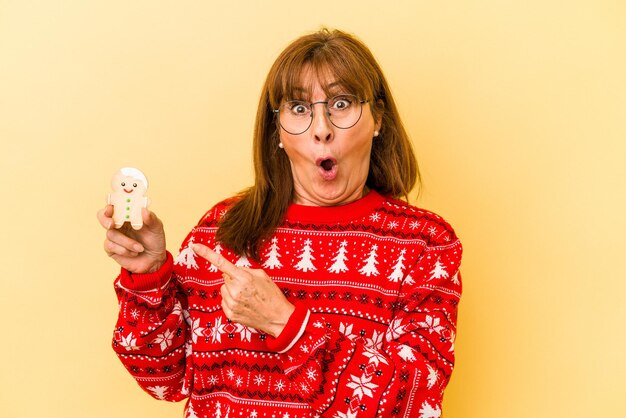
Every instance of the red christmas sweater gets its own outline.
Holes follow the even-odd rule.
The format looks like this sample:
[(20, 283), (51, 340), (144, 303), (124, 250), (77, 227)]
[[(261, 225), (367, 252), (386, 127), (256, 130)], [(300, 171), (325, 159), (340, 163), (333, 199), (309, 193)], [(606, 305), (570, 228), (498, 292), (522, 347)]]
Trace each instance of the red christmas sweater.
[[(176, 401), (188, 398), (185, 417), (232, 418), (236, 417), (273, 418), (326, 417), (440, 417), (442, 396), (453, 369), (457, 311), (461, 290), (459, 269), (462, 247), (453, 230), (440, 216), (371, 191), (362, 199), (344, 206), (322, 207), (291, 205), (274, 235), (263, 243), (261, 264), (238, 255), (214, 241), (217, 224), (229, 206), (224, 202), (212, 208), (186, 238), (175, 261), (168, 253), (168, 262), (153, 274), (132, 274), (124, 270), (114, 283), (121, 308), (112, 346), (125, 366), (144, 390), (155, 398)], [(191, 251), (192, 242), (207, 245), (237, 265), (264, 269), (296, 308), (283, 332), (277, 338), (228, 320), (221, 311), (219, 290), (223, 281), (217, 268)]]

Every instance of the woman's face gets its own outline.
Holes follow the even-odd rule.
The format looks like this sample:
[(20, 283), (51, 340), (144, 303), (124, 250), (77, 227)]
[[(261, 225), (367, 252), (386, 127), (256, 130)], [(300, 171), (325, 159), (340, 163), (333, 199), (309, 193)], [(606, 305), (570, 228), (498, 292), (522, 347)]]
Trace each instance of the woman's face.
[[(313, 119), (310, 127), (303, 134), (293, 135), (280, 128), (280, 139), (290, 162), (295, 190), (295, 203), (304, 205), (319, 206), (342, 205), (358, 199), (363, 196), (370, 163), (370, 154), (375, 131), (380, 130), (381, 121), (374, 120), (369, 103), (363, 103), (362, 116), (352, 128), (342, 129), (335, 127), (328, 118), (323, 104), (313, 105)], [(311, 70), (304, 70), (301, 82), (302, 89), (309, 92), (301, 99), (311, 103), (324, 102), (338, 94), (351, 94), (332, 82), (332, 76), (320, 81)], [(321, 83), (330, 93), (328, 98)]]

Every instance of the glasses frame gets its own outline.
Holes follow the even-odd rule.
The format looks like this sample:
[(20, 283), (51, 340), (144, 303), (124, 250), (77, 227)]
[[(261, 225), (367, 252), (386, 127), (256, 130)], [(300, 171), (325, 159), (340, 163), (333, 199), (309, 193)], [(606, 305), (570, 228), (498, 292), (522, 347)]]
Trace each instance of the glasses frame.
[[(326, 111), (326, 115), (328, 119), (332, 125), (339, 129), (349, 129), (355, 126), (360, 120), (362, 116), (363, 108), (363, 104), (369, 102), (369, 100), (361, 100), (358, 96), (351, 94), (340, 94), (335, 96), (334, 96), (328, 100), (324, 101), (311, 102), (307, 103), (306, 101), (298, 100), (291, 100), (283, 103), (281, 106), (287, 103), (292, 102), (297, 102), (301, 103), (308, 104), (311, 110), (310, 119), (309, 123), (303, 131), (299, 133), (295, 133), (288, 130), (284, 127), (280, 121), (280, 107), (277, 109), (272, 109), (277, 118), (279, 126), (286, 132), (292, 135), (300, 135), (304, 133), (311, 127), (314, 116), (314, 105), (320, 104), (324, 104)], [(328, 104), (336, 98), (336, 97), (349, 96), (355, 97), (360, 105), (359, 115), (355, 122), (351, 125), (347, 127), (341, 127), (336, 125), (333, 121), (328, 110)]]

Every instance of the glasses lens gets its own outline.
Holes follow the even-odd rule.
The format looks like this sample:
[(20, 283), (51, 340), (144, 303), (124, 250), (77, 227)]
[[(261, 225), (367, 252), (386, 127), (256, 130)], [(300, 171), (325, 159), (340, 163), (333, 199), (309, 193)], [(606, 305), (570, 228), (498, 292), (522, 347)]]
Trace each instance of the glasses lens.
[(279, 121), (282, 128), (289, 133), (296, 135), (302, 133), (308, 129), (312, 121), (310, 104), (302, 101), (288, 101), (281, 106), (279, 116)]
[(358, 97), (351, 95), (339, 95), (330, 99), (327, 105), (329, 117), (332, 124), (337, 127), (343, 129), (351, 128), (353, 126), (359, 121), (362, 111), (362, 104)]

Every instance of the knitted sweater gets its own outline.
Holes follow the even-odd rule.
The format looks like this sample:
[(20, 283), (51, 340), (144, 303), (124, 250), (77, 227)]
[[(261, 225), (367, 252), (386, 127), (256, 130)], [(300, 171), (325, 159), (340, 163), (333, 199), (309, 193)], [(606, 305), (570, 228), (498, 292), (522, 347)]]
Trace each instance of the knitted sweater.
[[(462, 247), (451, 227), (439, 216), (371, 191), (364, 198), (343, 206), (327, 207), (291, 205), (274, 235), (263, 243), (261, 264), (238, 255), (214, 241), (217, 224), (229, 206), (225, 201), (209, 210), (185, 240), (175, 261), (169, 253), (167, 263), (153, 274), (133, 274), (123, 270), (114, 284), (121, 307), (112, 346), (125, 366), (144, 390), (155, 398), (176, 401), (188, 398), (184, 416), (219, 418), (249, 417), (262, 418), (337, 417), (440, 417), (442, 396), (453, 369), (457, 310), (461, 289), (459, 269)], [(220, 290), (223, 280), (217, 268), (191, 251), (192, 243), (205, 244), (237, 265), (264, 269), (296, 308), (282, 333), (277, 338), (227, 319), (222, 312)]]

